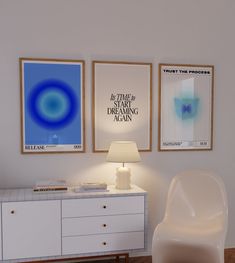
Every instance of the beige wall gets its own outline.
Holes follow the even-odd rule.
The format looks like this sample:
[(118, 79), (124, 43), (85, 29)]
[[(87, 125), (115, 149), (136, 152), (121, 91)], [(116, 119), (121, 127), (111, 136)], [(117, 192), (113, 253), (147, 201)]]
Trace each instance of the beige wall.
[[(147, 190), (149, 194), (149, 240), (148, 253), (150, 253), (153, 229), (163, 216), (166, 194), (169, 182), (174, 175), (183, 170), (196, 168), (213, 170), (223, 178), (228, 192), (229, 208), (229, 231), (225, 247), (235, 247), (235, 207), (232, 203), (235, 199), (235, 160), (234, 156), (235, 142), (234, 138), (235, 124), (234, 118), (235, 92), (234, 80), (235, 46), (234, 26), (235, 22), (235, 0), (200, 0), (196, 1), (188, 0), (31, 0), (0, 0), (0, 117), (1, 123), (0, 150), (0, 188), (32, 186), (36, 180), (52, 178), (63, 178), (72, 183), (84, 180), (114, 182), (114, 170), (117, 165), (105, 162), (105, 154), (92, 153), (91, 131), (91, 63), (92, 59), (154, 62), (153, 73), (153, 151), (149, 153), (141, 153), (142, 162), (137, 164), (130, 164), (133, 174), (132, 181)], [(20, 155), (20, 99), (18, 59), (20, 56), (49, 58), (82, 59), (86, 60), (86, 138), (87, 150), (85, 154)], [(157, 66), (159, 62), (201, 64), (215, 64), (214, 150), (207, 152), (173, 152), (161, 153), (157, 152), (158, 102), (158, 75)]]

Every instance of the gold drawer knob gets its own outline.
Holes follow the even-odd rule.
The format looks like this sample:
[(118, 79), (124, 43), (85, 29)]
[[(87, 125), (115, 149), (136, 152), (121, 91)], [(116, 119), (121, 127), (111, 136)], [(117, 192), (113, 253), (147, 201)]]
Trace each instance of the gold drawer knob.
[(103, 223), (103, 227), (106, 227), (108, 225), (104, 224)]
[(106, 209), (108, 207), (105, 205), (103, 205), (103, 208)]
[(104, 246), (108, 244), (105, 242), (102, 243)]

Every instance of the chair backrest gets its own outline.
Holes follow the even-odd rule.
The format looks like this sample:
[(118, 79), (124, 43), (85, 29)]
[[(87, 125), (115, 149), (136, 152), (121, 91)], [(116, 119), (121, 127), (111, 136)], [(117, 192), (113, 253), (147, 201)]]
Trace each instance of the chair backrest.
[(177, 224), (202, 224), (209, 221), (223, 225), (226, 232), (227, 226), (228, 208), (225, 187), (221, 178), (211, 173), (203, 171), (190, 171), (177, 175), (173, 178), (169, 189), (164, 220), (173, 221)]

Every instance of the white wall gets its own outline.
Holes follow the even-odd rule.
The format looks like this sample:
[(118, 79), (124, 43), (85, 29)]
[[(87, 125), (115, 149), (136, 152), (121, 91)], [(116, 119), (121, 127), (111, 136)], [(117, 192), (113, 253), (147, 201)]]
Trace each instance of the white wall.
[[(176, 0), (55, 0), (0, 0), (0, 117), (1, 123), (0, 150), (0, 188), (32, 186), (36, 180), (52, 178), (63, 178), (72, 183), (84, 180), (104, 180), (109, 183), (114, 183), (114, 169), (117, 165), (105, 163), (105, 154), (92, 153), (91, 130), (91, 63), (92, 59), (153, 62), (153, 151), (149, 153), (141, 153), (142, 163), (130, 165), (133, 173), (132, 181), (147, 190), (149, 194), (149, 241), (151, 241), (153, 229), (163, 216), (166, 194), (169, 182), (176, 173), (188, 169), (197, 168), (213, 170), (219, 174), (224, 179), (228, 193), (229, 205), (229, 230), (226, 243), (226, 247), (235, 247), (235, 207), (232, 203), (235, 199), (235, 160), (234, 156), (235, 144), (234, 136), (235, 126), (234, 116), (235, 94), (234, 80), (235, 46), (234, 26), (235, 22), (235, 0)], [(18, 60), (19, 56), (32, 57), (74, 59), (84, 59), (86, 63), (86, 139), (87, 149), (85, 154), (20, 155), (20, 97)], [(157, 66), (159, 62), (201, 64), (215, 64), (214, 150), (206, 152), (166, 152), (161, 153), (157, 152), (158, 92), (158, 75)], [(149, 252), (151, 247), (149, 242)]]

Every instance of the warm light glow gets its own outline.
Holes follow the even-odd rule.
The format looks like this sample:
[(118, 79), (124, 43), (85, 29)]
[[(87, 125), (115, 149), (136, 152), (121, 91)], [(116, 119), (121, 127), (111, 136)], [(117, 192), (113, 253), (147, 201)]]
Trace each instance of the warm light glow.
[(106, 161), (110, 162), (127, 163), (138, 162), (141, 160), (136, 143), (133, 141), (113, 141), (110, 146), (109, 151), (107, 156)]

